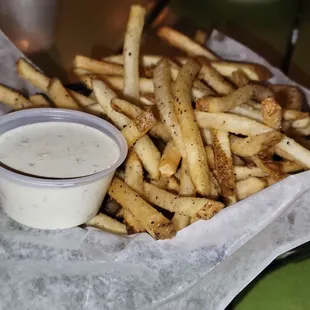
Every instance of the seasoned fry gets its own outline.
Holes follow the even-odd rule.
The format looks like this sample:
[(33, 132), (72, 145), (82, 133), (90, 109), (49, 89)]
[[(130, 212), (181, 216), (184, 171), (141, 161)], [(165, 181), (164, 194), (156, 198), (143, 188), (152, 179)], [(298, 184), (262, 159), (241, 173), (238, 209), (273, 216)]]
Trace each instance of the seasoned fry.
[(192, 217), (204, 219), (209, 219), (222, 209), (225, 206), (220, 202), (204, 198), (186, 197), (180, 197), (170, 193), (155, 186), (149, 183), (144, 182), (144, 196), (147, 200), (156, 205), (171, 212), (175, 212)]
[(138, 5), (132, 5), (131, 7), (125, 35), (123, 52), (124, 62), (124, 87), (123, 91), (124, 95), (130, 98), (139, 98), (139, 64), (140, 42), (143, 28), (144, 24), (145, 10), (142, 6)]
[(262, 171), (259, 167), (241, 166), (234, 166), (234, 171), (235, 179), (238, 181), (246, 179), (250, 177), (265, 177), (267, 174)]
[(276, 99), (281, 105), (284, 108), (300, 111), (302, 109), (303, 101), (304, 100), (303, 95), (299, 88), (295, 86), (287, 85), (270, 85), (269, 87), (275, 92), (276, 98)]
[(228, 132), (221, 131), (217, 130), (212, 130), (213, 149), (214, 153), (215, 167), (217, 173), (217, 177), (223, 198), (225, 203), (229, 205), (235, 203), (237, 200), (235, 190), (235, 179), (234, 175), (233, 166), (232, 156), (230, 148), (229, 136)]
[(46, 100), (44, 96), (40, 94), (37, 94), (29, 97), (29, 101), (31, 102), (32, 106), (37, 108), (50, 107), (50, 103)]
[(93, 59), (80, 55), (76, 55), (73, 61), (73, 63), (74, 67), (80, 69), (85, 70), (88, 72), (102, 74), (123, 76), (124, 72), (123, 71), (123, 67), (124, 66), (104, 61), (100, 61)]
[(244, 63), (228, 61), (212, 61), (210, 63), (214, 69), (218, 71), (221, 75), (228, 77), (232, 75), (232, 73), (236, 71), (237, 70), (241, 70), (250, 80), (257, 81), (262, 81), (267, 80), (272, 77), (272, 73), (265, 67), (261, 65), (257, 64)]
[(266, 182), (262, 179), (254, 177), (250, 177), (248, 178), (240, 181), (236, 183), (236, 185), (238, 200), (241, 200), (246, 198), (260, 191), (266, 187), (267, 186)]
[(165, 177), (169, 177), (175, 174), (176, 172), (181, 159), (181, 155), (178, 149), (175, 144), (175, 142), (171, 140), (167, 144), (162, 155), (159, 165), (159, 170), (161, 174), (161, 176)]
[(271, 131), (264, 134), (250, 136), (246, 138), (241, 138), (231, 135), (230, 138), (230, 144), (232, 152), (237, 155), (242, 156), (253, 156), (265, 150), (269, 149), (280, 142), (284, 136), (280, 132), (276, 131)]
[(282, 111), (281, 107), (276, 101), (274, 98), (266, 98), (261, 102), (262, 110), (262, 114), (264, 123), (268, 125), (268, 126), (277, 130), (281, 128), (282, 115)]
[(230, 79), (234, 85), (236, 85), (238, 87), (242, 87), (248, 84), (249, 84), (250, 80), (248, 77), (242, 70), (238, 69), (237, 70), (232, 72)]
[(172, 238), (176, 233), (172, 223), (160, 213), (145, 201), (135, 192), (127, 185), (118, 178), (114, 178), (109, 188), (108, 193), (111, 197), (115, 200), (135, 218), (144, 228), (148, 233), (156, 239), (163, 239)]
[(32, 107), (33, 106), (31, 102), (27, 99), (17, 92), (3, 85), (0, 85), (0, 102), (1, 102), (11, 107), (12, 109), (17, 110), (28, 108)]
[(48, 88), (48, 94), (51, 100), (52, 100), (56, 107), (60, 108), (77, 110), (81, 110), (81, 109), (62, 84), (59, 79), (51, 79)]
[(159, 37), (171, 45), (183, 51), (192, 56), (204, 56), (209, 59), (212, 60), (217, 60), (218, 58), (214, 53), (203, 47), (202, 46), (183, 34), (175, 30), (168, 27), (161, 27), (158, 31), (157, 33)]
[(105, 231), (117, 234), (127, 234), (127, 230), (125, 225), (110, 217), (102, 213), (100, 213), (96, 215), (96, 216), (89, 220), (85, 223), (87, 226), (91, 226)]
[(209, 176), (209, 171), (207, 163), (206, 155), (199, 129), (195, 120), (190, 97), (190, 91), (192, 82), (199, 69), (198, 65), (196, 62), (189, 60), (182, 68), (175, 83), (175, 98), (179, 122), (180, 124), (183, 141), (186, 152), (186, 156), (185, 160), (187, 161), (190, 175), (197, 191), (199, 193), (204, 196), (210, 195), (211, 191), (211, 184)]

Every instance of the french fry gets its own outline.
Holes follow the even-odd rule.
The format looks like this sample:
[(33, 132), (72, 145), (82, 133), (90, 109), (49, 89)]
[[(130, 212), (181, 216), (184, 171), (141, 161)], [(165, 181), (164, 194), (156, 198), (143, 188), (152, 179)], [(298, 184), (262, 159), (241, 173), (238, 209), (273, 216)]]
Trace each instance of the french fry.
[(204, 196), (207, 196), (211, 194), (211, 184), (209, 176), (209, 172), (206, 155), (199, 129), (195, 120), (190, 95), (190, 91), (192, 82), (199, 69), (199, 66), (196, 62), (189, 60), (182, 68), (175, 83), (175, 94), (176, 108), (180, 125), (184, 145), (186, 152), (186, 156), (185, 160), (187, 161), (190, 175), (197, 191), (199, 193)]
[(241, 70), (250, 80), (257, 81), (262, 81), (267, 80), (272, 77), (272, 73), (265, 67), (261, 65), (257, 64), (244, 63), (228, 61), (212, 61), (210, 63), (214, 69), (218, 71), (221, 75), (228, 77), (232, 75), (232, 73), (236, 71), (237, 70)]
[(168, 27), (161, 27), (158, 31), (157, 33), (159, 37), (171, 45), (183, 51), (192, 56), (203, 56), (211, 60), (215, 60), (219, 59), (214, 53), (203, 47), (202, 46), (183, 34), (175, 30)]
[(11, 107), (12, 109), (17, 110), (28, 108), (29, 108), (33, 106), (31, 102), (23, 96), (17, 92), (3, 85), (0, 85), (0, 102), (1, 102)]
[(50, 79), (43, 74), (24, 59), (21, 58), (17, 61), (16, 66), (16, 70), (20, 77), (28, 81), (32, 84), (40, 89), (45, 92), (47, 92), (50, 83)]
[(200, 128), (200, 131), (202, 139), (205, 145), (212, 145), (212, 135), (210, 130), (206, 128)]
[(215, 162), (214, 153), (212, 147), (209, 145), (208, 145), (205, 147), (207, 159), (208, 165), (211, 170), (215, 169)]
[(96, 216), (89, 220), (85, 223), (87, 226), (91, 226), (105, 231), (117, 234), (127, 234), (127, 230), (125, 225), (110, 217), (102, 213), (100, 213), (96, 215)]
[(241, 138), (231, 135), (230, 138), (230, 144), (232, 152), (237, 155), (242, 156), (253, 156), (265, 150), (269, 149), (277, 144), (282, 140), (283, 136), (280, 132), (276, 131), (271, 131), (264, 134), (250, 136), (246, 138)]
[(235, 114), (240, 116), (244, 116), (248, 118), (252, 119), (261, 123), (263, 123), (263, 119), (261, 111), (255, 108), (248, 104), (243, 104), (234, 108), (229, 111), (230, 113)]
[(232, 156), (230, 148), (229, 136), (228, 132), (221, 131), (217, 130), (212, 130), (213, 148), (214, 154), (215, 168), (217, 173), (217, 177), (221, 191), (225, 204), (231, 205), (237, 201), (235, 190), (235, 179), (234, 175), (233, 166)]
[(295, 86), (287, 85), (270, 85), (269, 87), (275, 92), (276, 98), (276, 99), (281, 105), (284, 108), (300, 111), (302, 107), (304, 98), (302, 93), (299, 88)]
[(163, 59), (157, 65), (154, 70), (154, 85), (156, 101), (156, 104), (160, 114), (161, 120), (166, 126), (169, 131), (171, 137), (180, 154), (184, 157), (185, 156), (185, 152), (183, 140), (181, 130), (176, 112), (174, 99), (172, 95), (170, 71), (169, 64), (167, 60)]
[(44, 96), (40, 94), (36, 94), (29, 97), (29, 101), (31, 102), (32, 106), (37, 108), (50, 107), (50, 103), (46, 100)]
[(127, 185), (118, 178), (114, 178), (109, 188), (108, 193), (111, 197), (115, 200), (135, 218), (144, 228), (148, 233), (156, 239), (163, 239), (172, 238), (175, 234), (175, 230), (171, 221), (166, 218), (149, 204), (145, 201), (134, 191)]
[(144, 196), (147, 200), (156, 205), (171, 212), (175, 212), (192, 217), (204, 219), (209, 219), (222, 209), (225, 206), (220, 202), (216, 201), (205, 198), (185, 197), (180, 197), (170, 193), (166, 191), (156, 187), (156, 186), (146, 182), (144, 182)]
[(73, 99), (65, 88), (62, 84), (59, 79), (51, 79), (48, 88), (48, 94), (50, 98), (53, 102), (56, 107), (59, 108), (69, 109), (76, 110), (80, 111), (81, 109), (74, 99)]
[(242, 87), (248, 84), (249, 84), (250, 80), (248, 77), (242, 70), (238, 69), (237, 70), (232, 72), (230, 79), (234, 85), (236, 85), (237, 88)]
[(263, 179), (254, 177), (249, 177), (249, 178), (237, 182), (236, 185), (238, 200), (241, 200), (246, 198), (264, 189), (267, 185), (265, 181)]
[(306, 118), (309, 117), (309, 113), (305, 112), (301, 112), (296, 110), (293, 110), (282, 108), (282, 112), (283, 112), (282, 116), (283, 120), (289, 121), (293, 121)]
[(293, 121), (292, 120), (291, 127), (294, 128), (305, 128), (309, 126), (310, 124), (310, 117), (305, 117), (307, 118), (300, 119)]
[(178, 194), (177, 193), (179, 192), (180, 186), (179, 182), (178, 181), (176, 177), (172, 176), (168, 178), (167, 189), (170, 192)]
[(123, 52), (124, 62), (124, 95), (130, 98), (139, 98), (139, 64), (140, 42), (144, 24), (145, 10), (142, 6), (138, 5), (132, 5), (130, 11), (125, 35)]
[(279, 161), (280, 168), (282, 172), (282, 173), (286, 174), (287, 173), (293, 173), (303, 171), (305, 168), (302, 166), (296, 163), (289, 161), (281, 161), (280, 163)]
[(175, 174), (176, 172), (181, 159), (181, 155), (173, 140), (172, 140), (167, 143), (161, 158), (159, 165), (159, 169), (161, 176), (165, 177), (169, 177)]
[(246, 179), (250, 177), (264, 177), (268, 175), (262, 171), (259, 167), (249, 166), (234, 166), (234, 173), (236, 181), (238, 181)]
[(73, 63), (74, 67), (80, 69), (85, 70), (88, 72), (102, 74), (123, 76), (124, 72), (123, 67), (124, 66), (104, 61), (100, 61), (84, 56), (80, 55), (76, 55), (73, 61)]
[(199, 29), (198, 29), (195, 34), (194, 41), (201, 45), (204, 45), (207, 41), (207, 33)]
[(274, 98), (266, 98), (261, 102), (262, 108), (262, 114), (264, 123), (270, 127), (275, 129), (278, 130), (281, 128), (282, 115), (282, 111), (281, 107), (276, 101)]

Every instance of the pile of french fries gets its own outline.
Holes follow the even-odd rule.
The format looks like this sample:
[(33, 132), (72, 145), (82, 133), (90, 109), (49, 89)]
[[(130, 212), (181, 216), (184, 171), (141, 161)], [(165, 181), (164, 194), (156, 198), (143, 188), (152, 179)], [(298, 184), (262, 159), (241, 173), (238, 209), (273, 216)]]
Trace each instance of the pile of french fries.
[(74, 73), (92, 91), (88, 97), (64, 87), (58, 78), (48, 78), (23, 59), (18, 59), (17, 68), (18, 75), (31, 83), (47, 95), (38, 94), (27, 98), (8, 88), (0, 85), (0, 101), (10, 106), (15, 110), (37, 107), (47, 107), (64, 108), (84, 111), (107, 119), (119, 129), (127, 140), (129, 153), (124, 165), (117, 171), (108, 191), (108, 198), (102, 212), (85, 224), (120, 234), (147, 232), (156, 239), (171, 238), (180, 230), (200, 219), (207, 220), (223, 209), (277, 182), (290, 175), (310, 168), (310, 144), (306, 137), (310, 134), (310, 118), (308, 113), (302, 112), (303, 96), (297, 87), (286, 85), (271, 85), (266, 81), (272, 76), (268, 69), (258, 64), (240, 63), (223, 60), (205, 47), (206, 35), (201, 31), (192, 39), (168, 27), (158, 29), (158, 35), (162, 40), (184, 52), (185, 56), (172, 58), (155, 55), (140, 55), (140, 44), (144, 25), (145, 9), (135, 4), (130, 11), (122, 55), (112, 55), (101, 60), (97, 60), (78, 55), (74, 59)]

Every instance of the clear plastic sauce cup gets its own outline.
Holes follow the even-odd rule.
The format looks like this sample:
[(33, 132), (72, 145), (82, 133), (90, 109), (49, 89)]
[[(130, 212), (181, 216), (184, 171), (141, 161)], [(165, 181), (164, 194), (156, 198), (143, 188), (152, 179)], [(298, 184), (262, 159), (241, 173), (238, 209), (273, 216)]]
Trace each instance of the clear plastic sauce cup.
[(64, 179), (35, 177), (26, 175), (17, 171), (9, 169), (1, 164), (0, 169), (0, 193), (1, 205), (8, 216), (20, 223), (32, 227), (42, 229), (63, 229), (77, 226), (84, 223), (97, 214), (101, 205), (115, 171), (122, 163), (125, 159), (127, 154), (127, 144), (121, 133), (111, 124), (97, 117), (81, 112), (58, 109), (43, 108), (41, 109), (33, 109), (14, 112), (0, 117), (0, 135), (22, 126), (38, 123), (49, 122), (64, 122), (81, 124), (99, 130), (113, 140), (119, 149), (119, 158), (116, 159), (113, 165), (106, 169), (96, 173), (86, 176)]

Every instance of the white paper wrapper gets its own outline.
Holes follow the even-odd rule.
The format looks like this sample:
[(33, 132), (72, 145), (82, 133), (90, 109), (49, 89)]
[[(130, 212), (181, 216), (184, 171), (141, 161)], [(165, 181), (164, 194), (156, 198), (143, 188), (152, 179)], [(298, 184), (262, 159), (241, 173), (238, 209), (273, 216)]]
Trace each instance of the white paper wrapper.
[[(199, 221), (178, 233), (173, 240), (155, 241), (146, 234), (123, 237), (107, 233), (91, 228), (86, 229), (77, 228), (59, 231), (44, 231), (27, 228), (11, 220), (0, 210), (0, 309), (149, 309), (192, 309), (224, 309), (235, 296), (277, 256), (305, 242), (310, 240), (310, 173), (306, 172), (288, 178), (247, 199), (224, 210), (208, 221)], [(18, 79), (15, 73), (15, 61), (21, 55), (0, 32), (0, 82), (33, 94), (34, 88)], [(214, 51), (228, 59), (243, 60), (258, 62), (269, 66), (274, 74), (274, 82), (293, 83), (278, 70), (273, 68), (257, 55), (240, 44), (228, 38), (223, 41), (216, 41), (213, 34), (210, 44)], [(304, 91), (309, 98), (309, 91)]]

